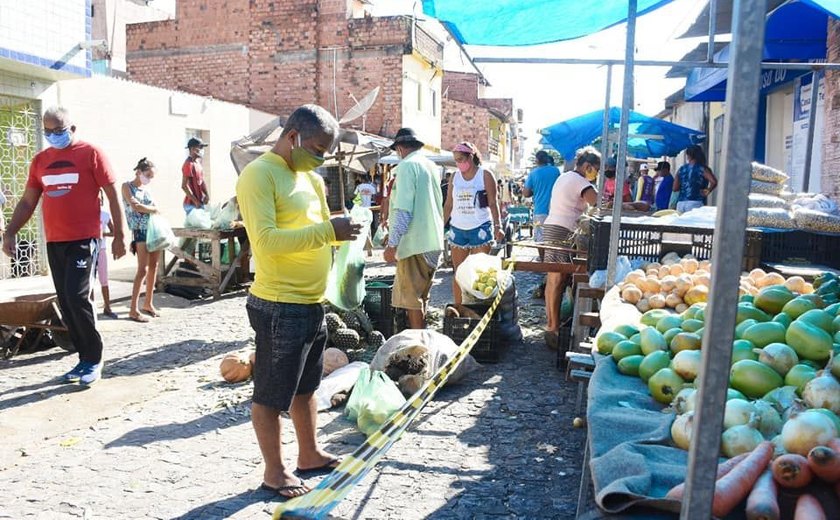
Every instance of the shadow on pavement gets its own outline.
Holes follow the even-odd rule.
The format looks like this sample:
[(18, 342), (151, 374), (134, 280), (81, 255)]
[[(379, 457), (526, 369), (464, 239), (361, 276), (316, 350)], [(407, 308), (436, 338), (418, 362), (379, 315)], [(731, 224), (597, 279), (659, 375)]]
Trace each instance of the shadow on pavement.
[(75, 353), (68, 352), (58, 347), (55, 347), (48, 350), (44, 350), (32, 353), (26, 353), (20, 354), (11, 359), (6, 359), (0, 360), (0, 370), (18, 368), (61, 359), (69, 355), (75, 355)]
[(236, 495), (198, 506), (184, 514), (180, 516), (173, 518), (173, 520), (192, 520), (216, 518), (228, 518), (257, 502), (266, 502), (266, 511), (273, 511), (274, 505), (270, 504), (271, 493), (258, 489), (244, 491)]
[[(202, 416), (185, 423), (175, 423), (137, 428), (110, 442), (105, 445), (105, 449), (128, 446), (144, 446), (153, 443), (179, 439), (187, 439), (214, 430), (236, 426), (250, 421), (250, 415), (246, 413), (232, 414), (228, 408), (222, 408), (210, 414)], [(237, 404), (237, 408), (249, 409), (251, 404), (250, 398), (248, 400)]]
[(57, 379), (53, 379), (39, 384), (28, 385), (23, 389), (14, 389), (14, 391), (7, 392), (2, 395), (8, 395), (29, 390), (33, 390), (32, 392), (0, 401), (0, 410), (6, 410), (50, 399), (59, 396), (88, 390), (88, 387), (81, 386), (77, 383), (64, 383)]
[(244, 340), (229, 342), (209, 342), (197, 340), (186, 340), (160, 346), (129, 354), (121, 358), (106, 361), (106, 369), (109, 376), (141, 375), (170, 370), (203, 361), (217, 355), (240, 349), (249, 343), (249, 340)]

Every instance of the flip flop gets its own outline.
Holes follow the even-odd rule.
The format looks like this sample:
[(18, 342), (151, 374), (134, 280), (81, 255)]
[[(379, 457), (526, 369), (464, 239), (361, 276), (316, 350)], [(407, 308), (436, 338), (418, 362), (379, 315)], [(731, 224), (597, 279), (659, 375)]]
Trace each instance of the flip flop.
[(330, 473), (331, 472), (340, 465), (343, 459), (334, 457), (330, 459), (327, 463), (317, 467), (305, 469), (297, 468), (294, 473), (298, 475), (304, 475), (311, 476)]
[(142, 309), (141, 312), (145, 314), (156, 318), (161, 316), (159, 312), (146, 309)]
[(547, 347), (551, 350), (556, 351), (559, 349), (559, 336), (557, 332), (551, 331), (545, 331), (543, 336)]
[(136, 322), (141, 323), (147, 323), (150, 321), (149, 320), (141, 315), (138, 314), (137, 316), (133, 316), (129, 315), (129, 319)]
[(309, 490), (300, 495), (291, 495), (283, 493), (294, 492), (300, 490), (304, 490), (307, 488), (306, 483), (302, 481), (296, 485), (280, 486), (276, 487), (270, 486), (263, 482), (260, 486), (261, 490), (270, 492), (280, 497), (285, 501), (297, 497), (309, 492)]
[(108, 312), (103, 312), (103, 315), (106, 317), (113, 319), (118, 319), (118, 315), (116, 312), (110, 311)]

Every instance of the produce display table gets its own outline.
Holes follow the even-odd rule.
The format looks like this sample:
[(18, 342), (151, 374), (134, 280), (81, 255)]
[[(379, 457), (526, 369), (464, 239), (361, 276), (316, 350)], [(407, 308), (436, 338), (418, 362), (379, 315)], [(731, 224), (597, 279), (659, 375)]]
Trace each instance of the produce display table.
[[(202, 240), (209, 241), (211, 245), (210, 258), (210, 264), (201, 261), (193, 255), (176, 246), (168, 249), (174, 256), (167, 265), (165, 258), (166, 250), (161, 255), (160, 265), (166, 266), (159, 273), (159, 281), (163, 284), (171, 284), (202, 287), (211, 290), (214, 299), (218, 299), (228, 286), (236, 272), (240, 272), (237, 282), (244, 283), (248, 281), (248, 267), (250, 259), (250, 248), (245, 229), (240, 228), (228, 230), (178, 228), (173, 228), (173, 232), (177, 238), (192, 239), (196, 241), (195, 251), (199, 248), (197, 242)], [(176, 276), (173, 269), (179, 260), (186, 261), (196, 268), (198, 277), (190, 277)], [(228, 258), (232, 257), (235, 250), (235, 244), (238, 239), (241, 244), (240, 253), (228, 264), (222, 264), (222, 241), (227, 241)]]

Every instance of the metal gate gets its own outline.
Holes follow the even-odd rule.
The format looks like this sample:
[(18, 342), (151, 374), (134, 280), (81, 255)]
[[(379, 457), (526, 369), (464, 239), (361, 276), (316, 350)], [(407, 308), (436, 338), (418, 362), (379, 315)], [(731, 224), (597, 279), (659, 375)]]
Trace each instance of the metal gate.
[[(40, 117), (37, 101), (5, 96), (0, 96), (0, 188), (8, 201), (0, 210), (7, 224), (17, 204), (24, 192), (30, 163), (38, 149)], [(0, 254), (0, 280), (4, 279), (46, 274), (47, 267), (39, 205), (34, 215), (17, 234), (17, 251), (13, 259)]]

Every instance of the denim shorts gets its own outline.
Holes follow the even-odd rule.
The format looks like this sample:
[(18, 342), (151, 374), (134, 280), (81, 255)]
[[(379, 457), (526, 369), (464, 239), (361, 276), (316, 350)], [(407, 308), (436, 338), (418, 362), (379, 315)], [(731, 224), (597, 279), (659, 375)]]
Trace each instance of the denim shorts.
[(145, 243), (147, 239), (147, 229), (140, 229), (138, 230), (132, 230), (132, 242), (137, 243)]
[(493, 233), (493, 228), (492, 223), (488, 221), (476, 228), (468, 230), (463, 230), (453, 226), (450, 226), (447, 237), (451, 246), (467, 249), (472, 249), (494, 244)]
[(249, 294), (246, 305), (249, 321), (256, 334), (256, 356), (252, 375), (254, 383), (253, 402), (280, 411), (289, 411), (294, 395), (304, 395), (312, 393), (319, 387), (323, 370), (323, 354), (327, 341), (327, 330), (324, 318), (325, 312), (322, 304), (296, 304), (267, 301)]

